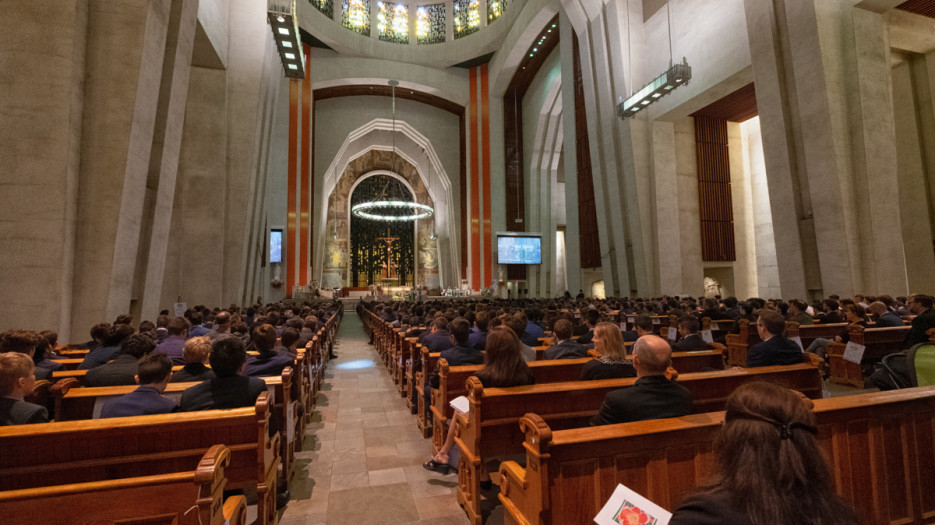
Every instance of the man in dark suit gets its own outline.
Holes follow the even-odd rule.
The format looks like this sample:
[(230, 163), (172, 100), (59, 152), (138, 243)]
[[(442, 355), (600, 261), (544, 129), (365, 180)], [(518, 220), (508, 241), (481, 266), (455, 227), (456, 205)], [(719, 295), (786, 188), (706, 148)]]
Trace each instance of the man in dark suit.
[(0, 426), (40, 423), (49, 422), (48, 413), (45, 407), (24, 401), (25, 396), (31, 394), (35, 386), (34, 365), (32, 357), (25, 353), (13, 352), (0, 353)]
[(889, 390), (898, 388), (915, 387), (910, 377), (910, 367), (915, 365), (908, 360), (908, 351), (913, 345), (928, 342), (927, 330), (935, 327), (935, 310), (933, 310), (933, 297), (926, 295), (916, 294), (909, 297), (907, 301), (909, 312), (917, 316), (912, 320), (910, 332), (904, 342), (904, 350), (887, 357), (886, 367), (878, 368), (871, 374), (870, 381), (881, 390)]
[(583, 345), (587, 345), (591, 344), (593, 338), (594, 330), (600, 319), (600, 313), (595, 309), (588, 309), (584, 315), (585, 325), (587, 329), (586, 333), (578, 338), (577, 342)]
[(244, 375), (255, 377), (275, 376), (281, 374), (283, 369), (294, 364), (294, 357), (284, 352), (277, 352), (275, 348), (277, 336), (275, 328), (269, 324), (263, 324), (254, 328), (253, 333), (253, 340), (259, 355), (249, 356), (246, 361)]
[(543, 357), (545, 360), (562, 359), (571, 359), (587, 357), (587, 351), (584, 346), (572, 339), (572, 332), (573, 328), (572, 323), (568, 320), (563, 318), (556, 321), (553, 328), (557, 341), (557, 343), (546, 350)]
[(94, 387), (110, 386), (133, 385), (137, 374), (138, 362), (141, 358), (154, 350), (156, 346), (154, 340), (148, 336), (137, 334), (126, 338), (120, 348), (119, 354), (110, 362), (101, 366), (88, 371), (83, 382), (85, 386)]
[(484, 362), (484, 355), (480, 350), (476, 350), (468, 346), (468, 342), (470, 334), (470, 325), (466, 319), (460, 317), (455, 319), (448, 325), (450, 332), (451, 342), (455, 345), (450, 348), (440, 352), (440, 358), (445, 358), (450, 366), (455, 366), (481, 364)]
[(933, 297), (921, 294), (916, 294), (909, 297), (907, 301), (910, 313), (917, 316), (912, 319), (910, 332), (907, 336), (902, 347), (907, 349), (919, 343), (924, 343), (928, 341), (927, 330), (935, 327), (935, 310), (933, 310)]
[(484, 350), (486, 345), (486, 340), (489, 318), (486, 311), (481, 311), (476, 314), (474, 326), (469, 336), (468, 342), (468, 346), (477, 350)]
[(894, 312), (889, 310), (883, 302), (875, 301), (870, 304), (868, 309), (873, 315), (875, 319), (874, 327), (880, 328), (885, 327), (896, 327), (904, 325), (902, 318)]
[(654, 334), (652, 320), (651, 316), (646, 314), (640, 314), (635, 317), (633, 325), (635, 329), (631, 330), (623, 331), (622, 334), (624, 342), (634, 342), (641, 337)]
[(117, 355), (124, 340), (135, 333), (133, 327), (127, 324), (116, 324), (110, 327), (107, 337), (102, 346), (92, 350), (87, 354), (82, 362), (77, 369), (92, 369), (107, 363)]
[(431, 332), (424, 337), (422, 344), (432, 352), (440, 352), (453, 346), (448, 328), (448, 320), (443, 316), (438, 316), (433, 320)]
[(167, 337), (160, 343), (156, 346), (156, 351), (167, 356), (173, 364), (183, 364), (183, 348), (188, 337), (188, 321), (182, 317), (175, 317), (167, 324)]
[(785, 326), (785, 321), (780, 313), (764, 309), (759, 312), (756, 326), (762, 342), (748, 348), (746, 368), (776, 365), (787, 365), (803, 362), (803, 350), (794, 342), (782, 336)]
[(708, 344), (702, 337), (699, 332), (699, 322), (695, 317), (687, 316), (679, 320), (678, 327), (678, 333), (683, 338), (671, 345), (673, 351), (678, 351), (682, 352), (700, 350), (708, 348)]
[(633, 347), (633, 364), (636, 369), (638, 379), (632, 387), (616, 390), (607, 394), (599, 411), (589, 422), (593, 426), (683, 416), (692, 413), (692, 398), (688, 389), (666, 378), (665, 373), (671, 358), (671, 350), (669, 344), (663, 339), (654, 335), (647, 335), (637, 340)]
[(132, 392), (106, 401), (101, 411), (101, 418), (122, 417), (169, 413), (177, 411), (178, 407), (176, 403), (162, 395), (166, 388), (172, 376), (172, 364), (165, 355), (157, 352), (153, 352), (141, 358), (138, 363), (138, 369), (135, 379), (140, 386)]
[(236, 408), (253, 406), (261, 393), (267, 390), (265, 383), (261, 378), (242, 376), (246, 360), (246, 350), (240, 338), (222, 338), (213, 343), (209, 361), (216, 377), (189, 388), (182, 393), (180, 407), (182, 411), (189, 411)]

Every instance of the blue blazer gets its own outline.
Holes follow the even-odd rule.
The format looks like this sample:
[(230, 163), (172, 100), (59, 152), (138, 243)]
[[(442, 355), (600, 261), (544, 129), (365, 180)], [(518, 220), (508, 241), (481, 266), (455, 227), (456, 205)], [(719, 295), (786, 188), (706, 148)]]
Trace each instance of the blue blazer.
[(119, 397), (109, 399), (105, 402), (101, 411), (101, 418), (122, 417), (168, 413), (178, 411), (179, 407), (171, 400), (162, 396), (156, 388), (149, 386), (140, 386), (134, 391)]

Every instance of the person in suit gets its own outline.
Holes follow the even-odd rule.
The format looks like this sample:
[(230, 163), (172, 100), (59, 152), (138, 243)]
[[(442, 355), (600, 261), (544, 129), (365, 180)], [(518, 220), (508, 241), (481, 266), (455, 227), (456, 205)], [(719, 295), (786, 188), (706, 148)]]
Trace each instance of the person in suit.
[(629, 330), (622, 333), (623, 339), (626, 342), (634, 342), (641, 337), (654, 334), (652, 320), (651, 316), (647, 314), (640, 314), (634, 318), (634, 330)]
[(431, 332), (424, 337), (422, 344), (432, 352), (440, 352), (453, 346), (448, 328), (448, 320), (443, 316), (438, 316), (433, 320)]
[(577, 342), (583, 345), (587, 345), (591, 344), (591, 340), (593, 337), (594, 329), (599, 321), (600, 317), (598, 310), (592, 308), (592, 309), (587, 310), (584, 316), (585, 324), (587, 328), (587, 332), (578, 338)]
[(466, 319), (460, 317), (455, 319), (448, 325), (451, 342), (455, 345), (450, 348), (440, 352), (440, 358), (445, 358), (450, 366), (454, 366), (480, 364), (484, 363), (484, 355), (481, 351), (471, 348), (468, 344), (470, 333), (470, 325)]
[(917, 315), (912, 321), (910, 331), (903, 344), (904, 350), (887, 357), (886, 367), (876, 369), (870, 376), (871, 382), (881, 390), (887, 390), (918, 386), (910, 380), (910, 366), (914, 366), (908, 359), (908, 351), (914, 345), (928, 342), (926, 331), (931, 328), (935, 328), (935, 310), (933, 310), (933, 298), (927, 295), (917, 294), (908, 297), (907, 302), (910, 313)]
[(183, 350), (188, 334), (188, 321), (181, 317), (176, 317), (169, 321), (167, 328), (167, 336), (162, 342), (158, 344), (155, 351), (166, 355), (173, 364), (181, 364), (184, 362), (183, 355)]
[(560, 359), (571, 359), (587, 357), (587, 351), (583, 345), (572, 339), (572, 333), (573, 327), (571, 322), (564, 318), (556, 321), (553, 328), (557, 342), (556, 344), (546, 350), (543, 358), (547, 360)]
[(135, 380), (140, 386), (132, 392), (106, 401), (101, 411), (101, 418), (123, 417), (169, 413), (177, 411), (178, 407), (175, 402), (163, 396), (165, 390), (172, 376), (172, 364), (165, 355), (157, 352), (152, 352), (142, 357), (138, 363), (138, 369)]
[(876, 320), (874, 326), (878, 328), (885, 327), (896, 327), (904, 325), (902, 318), (894, 312), (889, 310), (883, 302), (876, 301), (871, 303), (868, 307), (869, 310)]
[(125, 339), (120, 348), (119, 354), (110, 362), (101, 366), (88, 371), (83, 382), (84, 386), (93, 387), (131, 385), (136, 383), (135, 378), (137, 374), (138, 363), (141, 358), (154, 350), (156, 345), (153, 339), (145, 335), (136, 334)]
[(696, 317), (690, 316), (685, 316), (678, 321), (678, 333), (682, 338), (671, 345), (673, 351), (678, 351), (682, 352), (700, 350), (708, 348), (708, 344), (702, 337), (699, 332), (699, 323)]
[(195, 310), (189, 314), (189, 319), (191, 326), (188, 332), (188, 337), (197, 337), (207, 335), (211, 330), (204, 325), (204, 318), (202, 312)]
[(244, 344), (237, 338), (223, 338), (213, 342), (209, 362), (216, 377), (189, 388), (183, 392), (179, 406), (182, 411), (190, 411), (237, 408), (253, 406), (261, 393), (267, 390), (265, 382), (261, 379), (242, 375), (246, 362), (246, 352)]
[(92, 369), (105, 364), (111, 360), (119, 353), (121, 346), (125, 339), (134, 334), (135, 330), (129, 324), (115, 324), (109, 328), (108, 334), (101, 347), (96, 348), (90, 351), (78, 367), (79, 370), (84, 369)]
[(907, 302), (910, 313), (916, 316), (912, 319), (910, 332), (904, 341), (903, 348), (907, 349), (917, 344), (928, 342), (927, 330), (935, 327), (935, 309), (933, 309), (933, 297), (921, 294), (914, 294), (908, 298)]
[(539, 319), (541, 316), (541, 311), (535, 308), (530, 308), (525, 311), (525, 314), (527, 320), (525, 328), (525, 337), (523, 341), (524, 343), (534, 347), (540, 344), (539, 339), (545, 336), (544, 329), (538, 323)]
[(49, 422), (47, 408), (23, 400), (34, 390), (36, 381), (34, 373), (35, 366), (30, 355), (26, 353), (14, 352), (0, 353), (0, 426), (40, 423)]
[(692, 413), (692, 397), (688, 389), (666, 378), (665, 373), (671, 359), (671, 349), (667, 341), (656, 335), (642, 337), (633, 345), (633, 363), (639, 379), (631, 387), (613, 391), (607, 394), (598, 412), (590, 421), (591, 426), (596, 426), (627, 422), (683, 416)]
[(794, 342), (782, 336), (785, 326), (785, 321), (780, 313), (764, 309), (759, 312), (759, 316), (756, 323), (757, 329), (762, 342), (754, 345), (748, 349), (746, 367), (758, 367), (776, 365), (785, 365), (803, 362), (803, 350)]
[(286, 353), (280, 353), (275, 350), (277, 337), (275, 328), (270, 324), (263, 324), (254, 328), (252, 338), (259, 355), (249, 356), (246, 360), (244, 375), (254, 377), (274, 376), (281, 375), (283, 369), (294, 364), (294, 357)]
[(487, 333), (489, 321), (489, 314), (485, 311), (481, 311), (476, 314), (474, 326), (468, 340), (468, 346), (477, 350), (485, 350)]
[(592, 380), (631, 377), (637, 377), (637, 372), (632, 363), (627, 357), (625, 347), (619, 328), (611, 322), (601, 322), (595, 328), (593, 340), (595, 351), (600, 354), (598, 358), (588, 362), (583, 366), (579, 380)]
[(47, 345), (42, 337), (36, 331), (22, 330), (9, 330), (0, 334), (0, 352), (14, 352), (27, 355), (32, 359), (35, 366), (33, 371), (35, 380), (41, 380), (48, 379), (52, 371), (52, 366), (42, 367), (39, 363), (43, 360)]
[(213, 379), (215, 375), (211, 368), (206, 366), (211, 352), (211, 340), (206, 336), (199, 336), (186, 341), (183, 350), (182, 355), (186, 364), (181, 369), (174, 372), (172, 376), (171, 382), (191, 382), (202, 381)]
[(840, 306), (838, 301), (834, 299), (829, 298), (822, 301), (821, 304), (822, 313), (819, 314), (817, 323), (824, 324), (840, 323), (844, 321), (839, 311)]

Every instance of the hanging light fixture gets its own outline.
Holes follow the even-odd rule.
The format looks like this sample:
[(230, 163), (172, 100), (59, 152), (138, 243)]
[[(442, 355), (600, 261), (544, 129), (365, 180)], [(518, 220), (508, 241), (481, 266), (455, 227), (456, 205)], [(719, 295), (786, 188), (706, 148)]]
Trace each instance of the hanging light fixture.
[[(430, 206), (405, 199), (408, 193), (399, 180), (394, 177), (388, 177), (388, 181), (382, 190), (380, 198), (354, 205), (351, 211), (355, 216), (366, 219), (390, 222), (403, 221), (413, 221), (433, 217), (434, 209)], [(393, 166), (393, 172), (397, 174), (396, 165), (397, 152), (396, 147), (396, 120), (395, 89), (399, 82), (391, 79), (388, 83), (392, 89), (393, 132), (392, 136)], [(392, 198), (396, 195), (400, 198)]]

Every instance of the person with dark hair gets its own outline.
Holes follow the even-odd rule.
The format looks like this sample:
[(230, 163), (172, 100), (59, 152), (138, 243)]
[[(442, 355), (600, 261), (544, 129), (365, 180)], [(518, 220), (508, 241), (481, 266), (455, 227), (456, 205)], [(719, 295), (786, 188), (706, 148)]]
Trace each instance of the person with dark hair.
[(544, 329), (539, 323), (543, 312), (537, 308), (533, 307), (525, 309), (525, 315), (527, 319), (525, 330), (528, 340), (527, 339), (527, 345), (530, 340), (535, 343), (529, 346), (539, 346), (539, 338), (545, 337)]
[(206, 336), (200, 336), (186, 340), (182, 353), (185, 364), (181, 369), (174, 372), (172, 376), (171, 382), (188, 382), (203, 381), (211, 379), (215, 377), (214, 372), (206, 366), (210, 357), (211, 349), (211, 340)]
[(116, 356), (120, 350), (122, 343), (135, 332), (132, 326), (125, 324), (116, 324), (110, 327), (108, 334), (101, 347), (90, 351), (79, 366), (78, 369), (90, 369), (98, 367), (108, 362)]
[(264, 324), (254, 327), (252, 339), (259, 354), (249, 356), (246, 361), (244, 376), (259, 377), (280, 375), (284, 368), (294, 363), (294, 358), (288, 354), (276, 352), (275, 348), (277, 339), (276, 330), (271, 324)]
[(867, 308), (874, 317), (875, 321), (874, 327), (876, 328), (904, 326), (903, 320), (896, 314), (888, 309), (884, 303), (880, 301), (873, 301)]
[(928, 341), (927, 331), (932, 328), (935, 328), (935, 310), (933, 310), (933, 299), (931, 296), (922, 294), (915, 294), (910, 296), (907, 300), (908, 309), (911, 314), (915, 315), (911, 322), (910, 332), (904, 341), (903, 348), (907, 349), (919, 343), (924, 343)]
[(183, 393), (179, 404), (182, 411), (189, 411), (236, 408), (253, 406), (261, 393), (267, 390), (265, 382), (261, 379), (242, 375), (247, 357), (245, 346), (239, 338), (223, 338), (213, 342), (209, 360), (216, 377), (186, 389)]
[(137, 372), (133, 380), (140, 386), (134, 391), (119, 397), (108, 399), (104, 404), (101, 410), (100, 418), (125, 417), (143, 415), (170, 413), (178, 410), (176, 403), (162, 395), (166, 388), (172, 376), (172, 364), (164, 354), (153, 352), (139, 358)]
[[(13, 352), (27, 355), (32, 359), (35, 366), (33, 370), (36, 380), (41, 380), (48, 379), (51, 374), (53, 366), (42, 367), (39, 363), (45, 359), (46, 350), (48, 346), (44, 339), (37, 332), (26, 330), (8, 330), (0, 335), (0, 352)], [(61, 368), (60, 364), (56, 368)]]
[(685, 316), (680, 319), (678, 323), (678, 333), (682, 338), (671, 345), (673, 351), (678, 351), (682, 352), (700, 350), (708, 348), (708, 344), (702, 337), (699, 332), (699, 324), (698, 319), (692, 316)]
[(109, 323), (103, 322), (102, 323), (98, 323), (91, 327), (90, 332), (91, 340), (81, 346), (90, 350), (93, 350), (104, 346), (106, 340), (109, 334), (111, 326)]
[(163, 342), (158, 344), (156, 351), (167, 356), (173, 364), (180, 364), (184, 362), (183, 357), (183, 348), (185, 344), (188, 333), (188, 323), (186, 319), (181, 317), (175, 317), (167, 324), (167, 331), (168, 335)]
[(656, 335), (641, 337), (633, 346), (633, 364), (639, 378), (631, 387), (613, 391), (607, 394), (597, 414), (591, 419), (590, 424), (596, 426), (627, 422), (683, 416), (692, 413), (692, 397), (687, 388), (668, 379), (665, 374), (671, 360), (671, 349), (667, 341)]
[(278, 351), (282, 353), (286, 353), (294, 357), (297, 355), (297, 344), (299, 340), (299, 332), (293, 328), (287, 327), (283, 329), (281, 337), (281, 344), (278, 348)]
[(468, 342), (470, 334), (470, 324), (462, 317), (458, 317), (451, 322), (448, 326), (451, 342), (455, 346), (440, 352), (440, 358), (445, 358), (448, 362), (449, 366), (457, 366), (483, 363), (485, 357), (483, 353), (468, 346)]
[(583, 345), (590, 345), (594, 333), (594, 329), (599, 321), (600, 317), (600, 314), (598, 310), (591, 308), (585, 312), (584, 318), (587, 328), (587, 332), (579, 338), (577, 342)]
[(583, 366), (579, 379), (584, 380), (610, 379), (615, 378), (636, 377), (637, 373), (631, 361), (627, 358), (625, 345), (620, 331), (614, 323), (602, 322), (596, 326), (593, 339), (594, 349), (601, 356), (596, 359), (590, 361)]
[(553, 329), (557, 343), (545, 351), (543, 358), (546, 360), (563, 359), (573, 359), (587, 357), (587, 351), (583, 345), (572, 339), (572, 333), (573, 327), (571, 322), (566, 319), (560, 319), (555, 322)]
[(157, 344), (161, 343), (168, 335), (168, 330), (167, 328), (170, 321), (168, 315), (164, 314), (160, 314), (156, 320), (154, 333), (155, 333)]
[(448, 321), (446, 317), (442, 316), (436, 316), (433, 322), (431, 332), (425, 335), (422, 344), (432, 352), (440, 352), (452, 347), (451, 335), (448, 329)]
[(633, 325), (634, 329), (622, 333), (623, 340), (633, 342), (646, 335), (654, 335), (652, 317), (647, 314), (640, 314), (635, 317)]
[(795, 342), (784, 337), (785, 321), (780, 313), (764, 309), (759, 312), (759, 316), (756, 323), (758, 333), (763, 342), (751, 346), (748, 350), (746, 368), (776, 365), (785, 365), (803, 362), (803, 350)]
[(489, 320), (489, 316), (487, 312), (482, 310), (476, 314), (474, 322), (474, 328), (469, 336), (468, 342), (468, 346), (477, 350), (484, 350), (485, 346)]
[(138, 332), (139, 334), (146, 335), (150, 337), (155, 341), (157, 341), (155, 330), (155, 325), (152, 321), (144, 320), (139, 323)]
[[(501, 326), (489, 329), (484, 366), (476, 375), (485, 388), (501, 388), (534, 384), (535, 378), (522, 356), (522, 344), (515, 332), (510, 328)], [(450, 454), (454, 446), (455, 428), (455, 420), (461, 412), (456, 411), (451, 418), (450, 426), (445, 442), (433, 457), (422, 465), (426, 469), (445, 474), (452, 470), (457, 471), (456, 461), (451, 461)]]
[(935, 310), (933, 310), (933, 298), (927, 295), (919, 294), (914, 294), (907, 299), (909, 311), (916, 316), (912, 321), (910, 331), (903, 343), (903, 351), (887, 356), (885, 367), (878, 368), (870, 375), (870, 381), (881, 390), (887, 390), (919, 386), (910, 379), (910, 366), (915, 366), (908, 361), (908, 352), (914, 345), (928, 342), (927, 330), (935, 327)]
[(188, 319), (191, 325), (188, 331), (188, 336), (189, 338), (207, 335), (210, 331), (204, 324), (204, 318), (202, 312), (198, 310), (192, 310)]
[(35, 365), (30, 356), (26, 353), (12, 351), (0, 353), (0, 426), (40, 423), (49, 422), (47, 408), (27, 402), (23, 399), (33, 392), (36, 383), (35, 374)]
[(814, 324), (814, 320), (806, 311), (808, 307), (804, 301), (797, 299), (789, 300), (788, 320), (796, 322), (801, 326)]
[(844, 500), (835, 493), (832, 476), (826, 457), (816, 436), (817, 432), (810, 402), (794, 391), (770, 383), (754, 382), (739, 386), (727, 399), (724, 423), (713, 447), (715, 460), (715, 476), (713, 482), (682, 501), (669, 521), (670, 525), (759, 524), (789, 524), (856, 525), (858, 520), (854, 512)]
[(137, 373), (138, 361), (143, 357), (153, 351), (156, 346), (154, 340), (147, 335), (135, 334), (126, 338), (121, 345), (119, 353), (112, 361), (88, 371), (83, 382), (85, 386), (92, 387), (130, 385), (135, 384), (135, 377)]
[(837, 300), (828, 297), (821, 302), (821, 307), (822, 313), (818, 315), (817, 323), (824, 324), (839, 323), (843, 322), (843, 319), (838, 311), (840, 306)]
[[(842, 334), (836, 335), (833, 339), (821, 338), (817, 338), (808, 346), (807, 352), (814, 353), (823, 358), (827, 358), (827, 347), (831, 342), (846, 343), (849, 341), (849, 332), (846, 331)], [(843, 308), (845, 321), (851, 324), (856, 324), (867, 328), (865, 308), (854, 302), (848, 302)]]
[(520, 315), (512, 315), (506, 314), (504, 320), (504, 324), (512, 329), (520, 340), (521, 348), (521, 354), (524, 360), (531, 362), (537, 360), (536, 350), (522, 341), (522, 335), (525, 329), (525, 323), (524, 316)]

